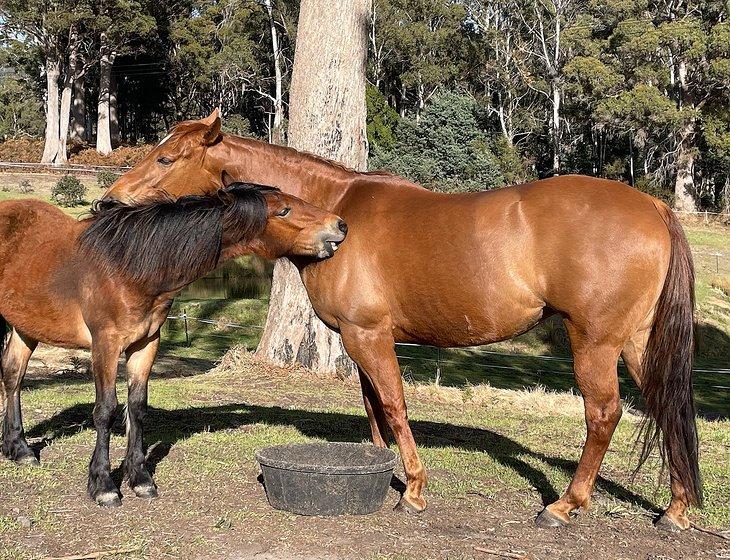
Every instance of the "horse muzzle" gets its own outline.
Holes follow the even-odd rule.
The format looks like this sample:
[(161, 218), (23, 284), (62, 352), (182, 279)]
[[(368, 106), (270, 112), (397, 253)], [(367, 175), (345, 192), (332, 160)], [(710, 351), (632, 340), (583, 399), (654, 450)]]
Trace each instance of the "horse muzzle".
[(321, 234), (320, 241), (320, 249), (317, 255), (318, 258), (323, 259), (332, 257), (346, 237), (348, 229), (347, 224), (341, 219), (339, 219), (333, 226), (328, 228)]

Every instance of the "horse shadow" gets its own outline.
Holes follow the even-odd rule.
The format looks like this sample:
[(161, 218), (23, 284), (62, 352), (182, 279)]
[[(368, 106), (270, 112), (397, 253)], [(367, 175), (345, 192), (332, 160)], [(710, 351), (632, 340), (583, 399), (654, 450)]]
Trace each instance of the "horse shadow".
[[(146, 440), (155, 443), (149, 450), (146, 463), (152, 473), (177, 442), (196, 433), (240, 428), (254, 424), (294, 427), (305, 436), (332, 441), (360, 442), (370, 437), (368, 420), (363, 416), (337, 412), (324, 412), (245, 404), (229, 404), (217, 406), (194, 407), (172, 410), (150, 407), (146, 424)], [(539, 493), (544, 505), (554, 502), (560, 496), (543, 471), (529, 463), (528, 459), (536, 459), (571, 476), (577, 467), (576, 461), (555, 457), (532, 449), (506, 436), (487, 429), (423, 420), (412, 420), (410, 424), (418, 446), (430, 448), (455, 447), (467, 451), (482, 452), (519, 475)], [(92, 404), (83, 403), (74, 405), (37, 424), (26, 433), (29, 438), (41, 438), (41, 448), (55, 440), (78, 432), (80, 426), (91, 429)], [(595, 485), (613, 497), (658, 514), (662, 511), (652, 502), (617, 483), (599, 476)], [(121, 484), (122, 470), (121, 464), (113, 473), (116, 483)], [(117, 421), (113, 432), (124, 435), (123, 421)], [(393, 487), (402, 493), (405, 485), (396, 479)]]

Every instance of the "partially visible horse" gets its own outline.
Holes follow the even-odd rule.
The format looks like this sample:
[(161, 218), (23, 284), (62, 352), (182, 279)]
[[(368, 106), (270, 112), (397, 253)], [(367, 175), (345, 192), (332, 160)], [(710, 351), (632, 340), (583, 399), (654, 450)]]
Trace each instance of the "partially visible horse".
[(350, 227), (348, 241), (334, 259), (301, 267), (302, 278), (318, 317), (342, 335), (345, 348), (358, 365), (365, 404), (376, 445), (385, 445), (390, 427), (400, 448), (408, 485), (400, 503), (419, 512), (427, 506), (421, 492), (427, 479), (408, 422), (394, 341), (443, 346), (469, 346), (507, 339), (527, 331), (549, 315), (561, 315), (571, 342), (576, 382), (584, 398), (587, 436), (580, 461), (567, 491), (536, 518), (542, 527), (568, 524), (570, 511), (588, 506), (595, 480), (621, 413), (617, 369), (620, 354), (645, 398), (647, 416), (642, 461), (658, 441), (670, 468), (672, 501), (659, 523), (673, 529), (690, 527), (686, 507), (702, 502), (692, 384), (694, 275), (690, 249), (678, 219), (663, 202), (618, 182), (582, 176), (564, 176), (482, 193), (438, 194), (386, 173), (358, 173), (316, 156), (220, 132), (220, 116), (215, 112), (204, 120), (183, 122), (140, 163), (111, 186), (105, 196), (122, 200), (144, 198), (162, 188), (177, 197), (198, 191), (200, 185), (219, 184), (225, 171), (236, 179), (271, 184), (344, 217)]
[(188, 196), (176, 200), (160, 196), (130, 205), (108, 200), (97, 204), (90, 219), (75, 221), (50, 204), (34, 200), (0, 201), (0, 322), (5, 336), (8, 322), (13, 328), (7, 344), (2, 349), (2, 379), (6, 396), (2, 446), (3, 455), (22, 464), (39, 462), (25, 440), (21, 414), (20, 391), (27, 364), (38, 342), (69, 348), (91, 348), (96, 397), (93, 418), (98, 437), (89, 468), (88, 491), (92, 499), (104, 506), (120, 506), (120, 493), (110, 475), (109, 448), (110, 430), (117, 405), (115, 380), (120, 353), (126, 353), (128, 378), (126, 476), (137, 497), (156, 497), (158, 489), (144, 464), (143, 423), (146, 412), (148, 378), (159, 347), (160, 331), (175, 296), (187, 285), (228, 259), (251, 252), (271, 259), (283, 256), (321, 258), (330, 257), (345, 236), (346, 224), (338, 217), (272, 188), (236, 183), (208, 196)]

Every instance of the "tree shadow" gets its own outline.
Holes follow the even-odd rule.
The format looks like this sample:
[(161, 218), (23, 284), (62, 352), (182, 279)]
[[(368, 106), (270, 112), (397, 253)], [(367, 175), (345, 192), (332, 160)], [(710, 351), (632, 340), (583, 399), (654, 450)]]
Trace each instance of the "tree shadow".
[[(292, 426), (305, 436), (332, 441), (344, 441), (359, 442), (369, 438), (369, 424), (364, 416), (330, 412), (318, 412), (243, 404), (220, 405), (171, 410), (150, 407), (147, 422), (146, 441), (158, 442), (150, 448), (147, 459), (148, 467), (153, 471), (177, 442), (197, 433), (239, 428), (258, 423), (274, 426)], [(544, 505), (559, 499), (559, 494), (543, 471), (529, 463), (527, 459), (536, 459), (571, 476), (577, 466), (577, 462), (552, 456), (531, 449), (505, 436), (489, 430), (441, 422), (417, 420), (409, 422), (418, 446), (430, 448), (452, 447), (485, 453), (500, 464), (512, 470), (532, 486), (540, 495)], [(46, 443), (77, 433), (80, 425), (91, 429), (92, 404), (77, 404), (36, 425), (26, 433), (31, 438), (42, 437)], [(659, 514), (661, 510), (652, 502), (617, 483), (599, 476), (596, 483), (598, 487), (615, 498), (631, 503)], [(120, 435), (124, 433), (123, 422), (116, 422), (113, 430)], [(114, 472), (117, 478), (121, 478), (121, 466)]]

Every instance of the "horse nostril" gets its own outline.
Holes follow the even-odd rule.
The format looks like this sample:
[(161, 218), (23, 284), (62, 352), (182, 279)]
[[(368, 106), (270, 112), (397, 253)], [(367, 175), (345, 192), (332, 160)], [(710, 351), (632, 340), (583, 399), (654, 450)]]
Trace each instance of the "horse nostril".
[(337, 225), (338, 229), (344, 234), (346, 234), (348, 230), (348, 226), (344, 220), (340, 219), (339, 221), (338, 219)]

